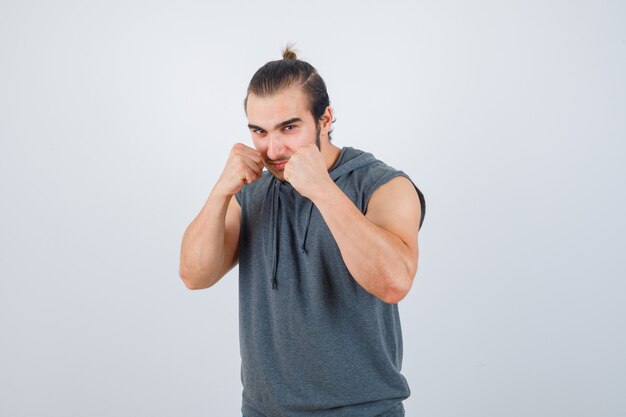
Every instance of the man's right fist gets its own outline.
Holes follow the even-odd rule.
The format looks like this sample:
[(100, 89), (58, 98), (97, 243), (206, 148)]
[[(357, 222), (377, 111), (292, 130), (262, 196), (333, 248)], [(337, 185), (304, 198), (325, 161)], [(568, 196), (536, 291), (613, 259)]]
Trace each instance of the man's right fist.
[(261, 177), (264, 165), (260, 153), (254, 149), (238, 142), (232, 148), (223, 171), (215, 187), (215, 191), (226, 196), (231, 196), (239, 192), (245, 183), (249, 184)]

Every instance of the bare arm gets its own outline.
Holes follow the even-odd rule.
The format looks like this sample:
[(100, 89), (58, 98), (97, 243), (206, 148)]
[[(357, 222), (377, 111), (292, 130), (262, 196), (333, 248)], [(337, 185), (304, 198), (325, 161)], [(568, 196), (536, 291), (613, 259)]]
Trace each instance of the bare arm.
[(241, 209), (234, 196), (246, 183), (250, 184), (261, 176), (263, 165), (260, 155), (257, 151), (242, 144), (236, 144), (232, 148), (224, 170), (200, 212), (187, 228), (183, 236), (181, 248), (179, 274), (185, 285), (190, 289), (201, 289), (210, 287), (218, 281), (237, 264)]
[(188, 289), (202, 289), (211, 287), (238, 263), (238, 248), (240, 221), (240, 208), (236, 200), (232, 197), (225, 197), (211, 193), (201, 211), (187, 228), (184, 234), (181, 248), (180, 267), (179, 275)]
[(387, 303), (397, 303), (406, 296), (410, 289), (417, 270), (418, 258), (418, 234), (421, 211), (419, 198), (411, 182), (403, 177), (397, 177), (377, 189), (370, 199), (365, 216), (333, 182), (323, 193), (315, 197), (314, 202), (320, 211), (339, 247), (343, 259), (351, 274), (364, 289)]

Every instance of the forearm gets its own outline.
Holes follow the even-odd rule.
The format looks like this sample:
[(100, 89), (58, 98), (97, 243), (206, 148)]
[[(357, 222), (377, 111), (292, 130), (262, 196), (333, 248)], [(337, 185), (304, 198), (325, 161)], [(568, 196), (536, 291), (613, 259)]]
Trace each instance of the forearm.
[(179, 274), (188, 288), (197, 289), (211, 287), (220, 277), (220, 273), (223, 269), (225, 254), (225, 220), (229, 202), (232, 197), (220, 195), (212, 191), (200, 212), (185, 231), (182, 242)]
[(339, 247), (343, 260), (354, 279), (368, 292), (389, 303), (396, 303), (407, 293), (411, 285), (414, 274), (410, 250), (404, 242), (396, 236), (369, 220), (333, 182), (324, 192), (314, 198), (314, 203), (321, 213)]

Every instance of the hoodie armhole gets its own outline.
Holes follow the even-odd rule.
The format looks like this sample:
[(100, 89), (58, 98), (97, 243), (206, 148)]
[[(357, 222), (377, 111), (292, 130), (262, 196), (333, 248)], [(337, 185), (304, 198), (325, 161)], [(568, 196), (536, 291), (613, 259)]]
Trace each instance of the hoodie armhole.
[(235, 194), (235, 198), (240, 207), (242, 206), (243, 193), (245, 186), (240, 190), (240, 191)]
[(401, 171), (394, 171), (386, 174), (377, 179), (369, 188), (364, 197), (364, 201), (363, 202), (364, 206), (362, 212), (365, 214), (371, 197), (376, 190), (381, 186), (393, 179), (397, 177), (404, 177), (408, 179), (411, 183), (415, 189), (418, 195), (420, 202), (421, 210), (421, 214), (419, 226), (419, 230), (420, 230), (425, 217), (426, 206), (425, 205), (425, 199), (423, 194), (407, 174)]

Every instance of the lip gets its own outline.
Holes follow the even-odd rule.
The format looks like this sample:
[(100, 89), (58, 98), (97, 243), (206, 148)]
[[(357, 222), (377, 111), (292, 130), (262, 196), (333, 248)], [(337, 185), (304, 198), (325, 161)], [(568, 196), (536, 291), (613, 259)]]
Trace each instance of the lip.
[(275, 162), (271, 163), (272, 166), (278, 170), (283, 170), (287, 162), (286, 160), (284, 161)]

